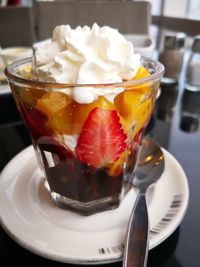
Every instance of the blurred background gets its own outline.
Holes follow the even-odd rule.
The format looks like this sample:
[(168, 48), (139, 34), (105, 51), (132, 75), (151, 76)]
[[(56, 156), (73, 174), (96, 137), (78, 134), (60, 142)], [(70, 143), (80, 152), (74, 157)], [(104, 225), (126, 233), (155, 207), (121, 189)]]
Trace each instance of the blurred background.
[[(20, 151), (31, 144), (29, 136), (21, 119), (18, 114), (11, 92), (4, 75), (5, 66), (15, 60), (31, 54), (35, 48), (44, 42), (48, 42), (56, 25), (63, 24), (69, 24), (73, 27), (86, 25), (91, 26), (95, 21), (101, 26), (106, 25), (118, 28), (133, 44), (136, 50), (145, 56), (160, 60), (164, 64), (166, 71), (157, 98), (155, 109), (147, 130), (147, 135), (158, 141), (160, 145), (168, 150), (182, 165), (187, 175), (190, 188), (190, 201), (188, 211), (180, 228), (165, 242), (150, 253), (148, 266), (161, 267), (199, 267), (200, 258), (199, 251), (200, 222), (199, 195), (200, 181), (199, 177), (200, 155), (200, 56), (200, 0), (161, 0), (141, 1), (109, 0), (50, 0), (46, 1), (38, 0), (0, 0), (0, 170)], [(17, 266), (23, 262), (33, 266), (43, 263), (49, 266), (63, 266), (36, 256), (27, 252), (9, 239), (2, 229), (0, 235), (0, 243), (1, 259), (6, 261), (8, 266)], [(118, 263), (111, 266), (119, 266)]]
[[(184, 31), (188, 36), (192, 36), (199, 34), (200, 22), (200, 0), (151, 0), (147, 1), (103, 0), (53, 0), (49, 1), (39, 0), (0, 0), (0, 46), (4, 47), (16, 45), (32, 45), (33, 42), (49, 37), (54, 27), (59, 24), (82, 25), (89, 22), (99, 21), (102, 24), (110, 24), (110, 26), (115, 26), (122, 25), (120, 28), (123, 32), (144, 34), (145, 32), (141, 25), (145, 24), (146, 16), (148, 12), (150, 17), (148, 30), (152, 37), (156, 38), (156, 44), (159, 45), (162, 34), (168, 31)], [(131, 10), (137, 10), (140, 5), (140, 14), (143, 13), (143, 16), (137, 16), (133, 11), (133, 14), (127, 13), (126, 6), (131, 6)], [(125, 24), (129, 24), (129, 27), (125, 27)]]

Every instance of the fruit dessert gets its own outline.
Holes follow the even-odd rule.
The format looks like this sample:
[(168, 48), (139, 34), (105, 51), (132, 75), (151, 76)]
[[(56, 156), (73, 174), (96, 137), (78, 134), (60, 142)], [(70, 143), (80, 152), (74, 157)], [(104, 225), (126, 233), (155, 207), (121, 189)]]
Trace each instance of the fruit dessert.
[[(86, 207), (88, 214), (118, 206), (120, 199), (129, 187), (127, 178), (134, 170), (136, 162), (138, 146), (151, 115), (152, 110), (158, 85), (154, 85), (148, 79), (141, 83), (134, 82), (150, 76), (148, 70), (142, 65), (141, 56), (135, 53), (132, 45), (116, 30), (106, 26), (101, 28), (95, 23), (92, 28), (86, 27), (77, 27), (74, 31), (68, 26), (59, 26), (55, 28), (51, 42), (40, 47), (36, 50), (29, 67), (25, 65), (18, 69), (18, 73), (33, 80), (32, 84), (20, 86), (12, 85), (17, 104), (31, 135), (39, 163), (48, 182), (50, 190), (56, 200), (61, 198), (60, 205), (66, 204), (72, 209), (82, 209)], [(101, 204), (97, 204), (99, 200)]]

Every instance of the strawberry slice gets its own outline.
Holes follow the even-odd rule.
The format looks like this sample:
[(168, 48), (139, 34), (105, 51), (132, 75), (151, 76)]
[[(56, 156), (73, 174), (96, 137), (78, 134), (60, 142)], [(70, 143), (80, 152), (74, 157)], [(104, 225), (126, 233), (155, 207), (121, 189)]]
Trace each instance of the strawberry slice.
[(119, 159), (120, 155), (127, 147), (126, 142), (127, 136), (124, 132), (118, 116), (116, 110), (107, 110), (95, 107), (89, 114), (82, 128), (75, 151), (78, 159), (82, 162), (94, 168), (98, 168), (105, 167), (109, 164), (114, 162)]

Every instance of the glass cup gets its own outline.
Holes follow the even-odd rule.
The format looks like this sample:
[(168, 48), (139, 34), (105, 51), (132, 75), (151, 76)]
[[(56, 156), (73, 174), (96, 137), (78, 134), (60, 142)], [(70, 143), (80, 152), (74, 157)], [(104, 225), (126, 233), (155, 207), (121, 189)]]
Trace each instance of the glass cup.
[[(132, 186), (133, 173), (136, 165), (138, 148), (153, 109), (164, 68), (161, 63), (142, 57), (142, 64), (146, 69), (140, 68), (134, 80), (122, 83), (108, 84), (90, 84), (84, 85), (49, 83), (42, 82), (35, 80), (31, 73), (31, 59), (27, 59), (16, 62), (6, 68), (6, 74), (18, 109), (30, 134), (40, 168), (45, 179), (45, 185), (53, 201), (60, 207), (71, 210), (84, 215), (88, 215), (107, 210), (117, 208)], [(75, 101), (73, 96), (84, 90), (88, 94), (92, 92), (96, 99), (88, 104), (81, 104)], [(147, 71), (151, 74), (146, 78)]]

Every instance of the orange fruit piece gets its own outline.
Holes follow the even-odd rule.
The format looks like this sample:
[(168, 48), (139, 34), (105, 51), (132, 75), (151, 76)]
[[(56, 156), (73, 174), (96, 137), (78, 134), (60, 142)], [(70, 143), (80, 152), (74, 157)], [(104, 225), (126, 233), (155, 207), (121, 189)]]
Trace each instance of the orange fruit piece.
[(135, 107), (139, 105), (139, 103), (141, 103), (143, 99), (144, 98), (142, 92), (141, 94), (140, 90), (127, 90), (119, 94), (115, 97), (114, 102), (116, 108), (119, 114), (124, 117), (128, 117), (134, 113)]
[(131, 130), (134, 125), (135, 121), (135, 116), (137, 107), (143, 102), (144, 97), (143, 92), (142, 94), (140, 90), (128, 90), (121, 93), (115, 97), (114, 102), (116, 109), (120, 116), (120, 120), (123, 126), (125, 132), (127, 133)]
[[(132, 136), (133, 132), (135, 133), (139, 126), (136, 127), (136, 124), (142, 126), (144, 122), (145, 123), (147, 115), (148, 113), (149, 115), (152, 108), (152, 103), (150, 109), (150, 104), (152, 100), (148, 101), (149, 102), (145, 104), (145, 102), (149, 99), (152, 92), (152, 83), (150, 82), (146, 82), (148, 83), (143, 83), (138, 85), (134, 85), (132, 89), (130, 84), (129, 86), (126, 90), (115, 97), (114, 102), (116, 108), (120, 116), (120, 120), (123, 126), (124, 130), (127, 134)], [(145, 78), (149, 76), (150, 74), (147, 70), (147, 69), (142, 66), (140, 66), (133, 80)], [(147, 107), (147, 111), (143, 110)], [(136, 128), (136, 130), (133, 129)]]
[(38, 99), (35, 107), (39, 110), (45, 114), (50, 118), (57, 114), (62, 110), (67, 107), (72, 100), (71, 99), (69, 96), (61, 92), (47, 92), (49, 93), (45, 93), (40, 99)]
[(135, 76), (134, 76), (133, 80), (145, 78), (149, 76), (150, 76), (150, 74), (145, 67), (141, 66), (138, 68), (138, 70)]
[(72, 134), (73, 132), (73, 118), (72, 107), (72, 103), (60, 110), (60, 111), (50, 118), (46, 124), (47, 127), (51, 129), (56, 133), (61, 134)]
[(135, 135), (141, 128), (146, 126), (150, 118), (152, 112), (153, 106), (152, 99), (147, 99), (147, 100), (138, 106), (135, 111), (135, 126), (133, 132), (131, 137), (130, 135), (130, 139), (133, 139)]
[[(139, 131), (141, 127), (147, 123), (152, 111), (153, 105), (152, 106), (152, 101), (153, 100), (149, 99), (137, 107), (135, 114), (135, 122), (136, 122), (133, 133), (133, 137)], [(142, 66), (140, 66), (133, 80), (144, 78), (145, 78), (151, 75), (150, 74), (146, 68)], [(152, 88), (152, 83), (150, 82), (147, 83), (139, 85), (137, 88), (138, 91), (138, 89), (141, 90), (145, 95), (146, 93), (146, 97), (151, 94)]]
[(151, 98), (146, 98), (148, 97), (139, 91), (141, 90), (127, 90), (118, 95), (115, 99), (114, 103), (117, 111), (120, 116), (120, 121), (122, 124), (124, 130), (127, 135), (130, 142), (139, 129), (146, 124), (151, 114), (153, 106)]
[(47, 127), (54, 131), (53, 132), (62, 134), (65, 133), (70, 133), (72, 128), (72, 121), (71, 108), (70, 103), (72, 102), (71, 98), (67, 95), (61, 92), (49, 92), (44, 94), (41, 98), (37, 100), (37, 102), (35, 106), (36, 109), (44, 113), (48, 118), (48, 120), (46, 124), (46, 128)]
[(110, 176), (117, 176), (121, 174), (123, 170), (123, 166), (125, 162), (126, 164), (130, 151), (126, 149), (120, 156), (119, 159), (112, 164), (110, 164), (107, 168), (107, 174)]
[(32, 88), (19, 88), (19, 96), (25, 104), (29, 105), (30, 106), (35, 106), (36, 103), (38, 99), (42, 97), (42, 96), (45, 92), (43, 90)]
[[(132, 89), (132, 90), (136, 91), (134, 90), (140, 90), (141, 94), (148, 94), (148, 96), (151, 92), (152, 88), (152, 82), (150, 81), (148, 82), (147, 82), (136, 85), (132, 88), (131, 88), (131, 84), (128, 89), (128, 90)], [(147, 70), (147, 69), (142, 66), (140, 66), (136, 74), (133, 79), (134, 80), (143, 79), (141, 78), (146, 78), (151, 75), (150, 74)]]
[(97, 107), (103, 109), (108, 110), (112, 110), (114, 109), (114, 105), (104, 97), (103, 96), (99, 96), (98, 99), (89, 104), (81, 104), (74, 102), (73, 105), (72, 109), (73, 117), (73, 127), (74, 133), (75, 133), (79, 134), (85, 121), (87, 118), (91, 110), (92, 110)]

